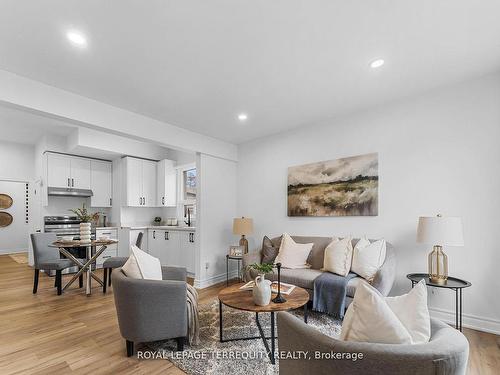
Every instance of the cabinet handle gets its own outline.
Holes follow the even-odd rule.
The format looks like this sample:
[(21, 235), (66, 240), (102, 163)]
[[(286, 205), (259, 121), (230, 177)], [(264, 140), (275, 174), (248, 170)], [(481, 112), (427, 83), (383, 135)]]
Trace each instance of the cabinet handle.
[(162, 205), (165, 205), (165, 197), (162, 197)]
[(145, 197), (141, 198), (143, 199), (143, 205), (145, 205), (145, 201), (146, 201)]
[(102, 256), (103, 259), (112, 257), (110, 255), (108, 256)]
[(109, 202), (110, 200), (110, 207), (112, 204), (112, 198), (110, 198)]
[(139, 204), (142, 205), (142, 199), (143, 198), (139, 197)]
[(68, 178), (68, 187), (72, 186), (70, 184), (70, 178)]
[(72, 177), (71, 181), (72, 179), (72, 187), (74, 187), (74, 179)]
[(153, 239), (157, 238), (155, 236), (156, 231), (153, 231)]
[(165, 232), (164, 235), (164, 239), (167, 240), (167, 232)]

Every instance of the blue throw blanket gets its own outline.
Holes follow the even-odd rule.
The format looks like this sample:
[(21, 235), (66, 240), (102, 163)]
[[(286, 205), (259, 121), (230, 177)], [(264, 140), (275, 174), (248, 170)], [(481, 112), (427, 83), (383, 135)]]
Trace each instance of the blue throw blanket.
[(331, 315), (337, 319), (343, 319), (344, 316), (347, 285), (350, 279), (357, 276), (357, 275), (351, 272), (345, 277), (328, 272), (324, 272), (314, 280), (314, 287), (313, 310)]

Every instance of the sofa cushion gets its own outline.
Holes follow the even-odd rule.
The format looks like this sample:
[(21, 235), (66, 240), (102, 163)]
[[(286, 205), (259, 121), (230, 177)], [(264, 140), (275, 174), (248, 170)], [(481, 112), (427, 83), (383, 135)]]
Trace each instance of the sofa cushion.
[[(297, 243), (301, 244), (314, 243), (306, 263), (311, 264), (311, 268), (318, 270), (323, 269), (324, 253), (325, 249), (335, 237), (302, 236), (292, 236), (292, 239)], [(275, 247), (280, 247), (281, 237), (276, 237), (271, 240)]]
[(337, 274), (341, 276), (346, 277), (350, 271), (352, 259), (352, 254), (353, 250), (351, 238), (348, 237), (341, 240), (339, 239), (334, 239), (326, 248), (324, 252), (324, 265), (322, 270)]
[(310, 265), (306, 263), (314, 243), (309, 243), (303, 244), (295, 242), (288, 233), (284, 233), (283, 236), (280, 248), (279, 249), (278, 255), (275, 260), (276, 263), (281, 263), (283, 268), (297, 269), (310, 268)]
[(356, 291), (360, 284), (361, 283), (367, 283), (367, 281), (360, 277), (354, 277), (348, 281), (346, 293), (346, 295), (350, 297), (354, 297)]
[(372, 242), (366, 239), (360, 239), (356, 244), (353, 251), (351, 271), (366, 279), (371, 283), (374, 279), (375, 275), (384, 262), (386, 255), (386, 243), (384, 239)]
[(277, 256), (279, 251), (282, 236), (279, 237), (279, 242), (278, 246), (275, 246), (273, 242), (266, 236), (264, 236), (262, 246), (262, 263), (267, 263), (272, 264)]

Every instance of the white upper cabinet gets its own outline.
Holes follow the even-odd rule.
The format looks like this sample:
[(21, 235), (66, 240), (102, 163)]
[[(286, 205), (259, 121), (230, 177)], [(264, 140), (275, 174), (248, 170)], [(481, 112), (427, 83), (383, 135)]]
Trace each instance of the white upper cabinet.
[(91, 181), (90, 160), (88, 159), (59, 154), (47, 153), (47, 170), (48, 186), (53, 187), (69, 188), (90, 189)]
[(142, 186), (143, 206), (150, 207), (156, 207), (157, 205), (156, 199), (157, 193), (157, 162), (146, 160), (142, 160)]
[(91, 207), (111, 207), (112, 203), (112, 163), (107, 161), (91, 160), (91, 187), (93, 194), (91, 198)]
[(158, 162), (158, 196), (157, 200), (159, 206), (166, 207), (176, 207), (177, 201), (177, 196), (176, 192), (177, 188), (177, 177), (176, 170), (174, 166), (174, 161), (165, 159)]
[(91, 189), (91, 163), (90, 159), (87, 159), (75, 157), (71, 157), (71, 187), (75, 188), (84, 189)]
[(48, 153), (47, 156), (47, 164), (48, 180), (47, 185), (51, 187), (67, 188), (71, 186), (71, 160), (69, 156), (65, 155)]
[(125, 193), (126, 201), (123, 203), (127, 206), (148, 207), (156, 207), (157, 173), (157, 169), (156, 162), (147, 160), (139, 159), (131, 157), (125, 157), (123, 160), (123, 166), (126, 195)]

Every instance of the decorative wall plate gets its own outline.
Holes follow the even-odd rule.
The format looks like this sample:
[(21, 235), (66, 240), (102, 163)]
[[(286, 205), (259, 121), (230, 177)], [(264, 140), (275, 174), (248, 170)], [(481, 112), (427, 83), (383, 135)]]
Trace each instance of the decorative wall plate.
[(13, 219), (12, 215), (6, 212), (0, 212), (0, 228), (2, 227), (6, 227), (10, 225), (12, 223)]
[(11, 207), (13, 203), (13, 199), (8, 195), (6, 194), (0, 194), (0, 209), (7, 209)]

